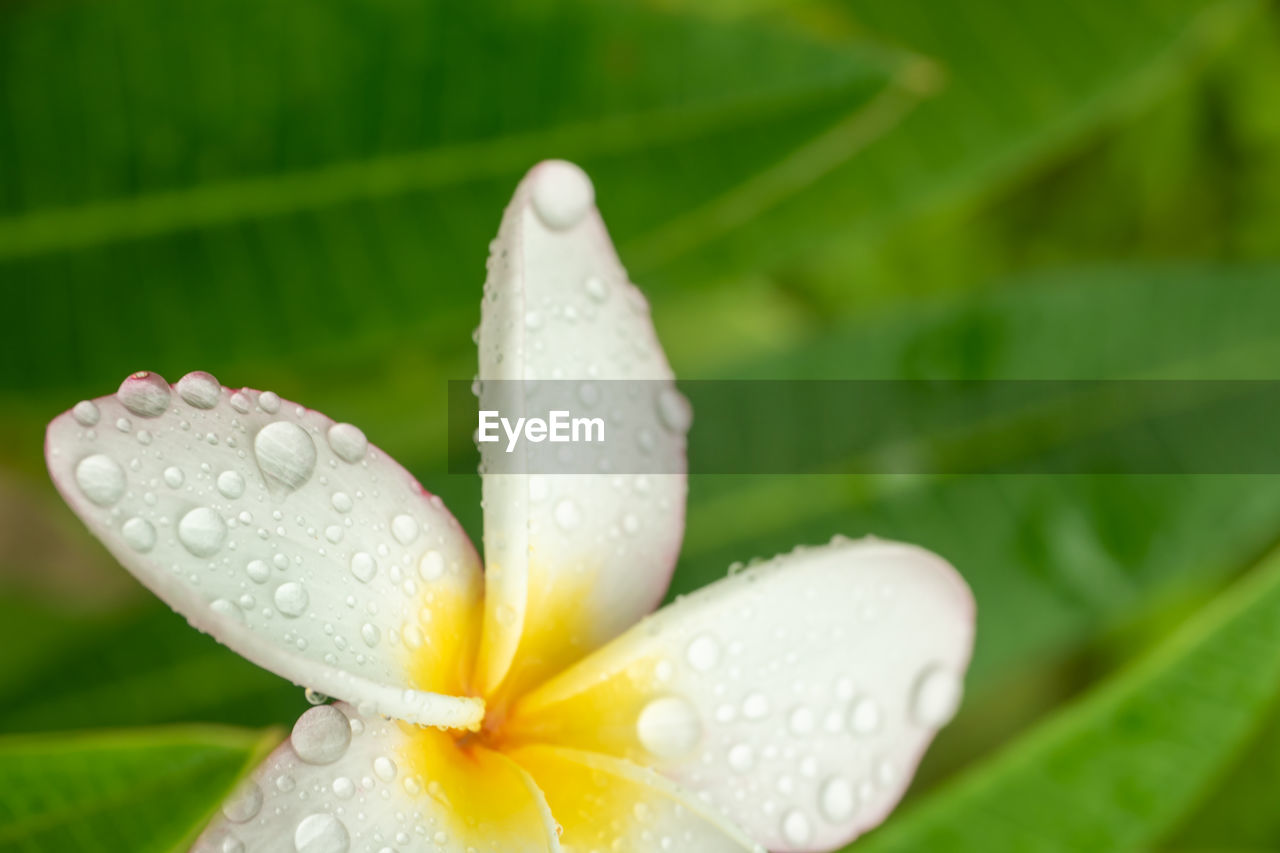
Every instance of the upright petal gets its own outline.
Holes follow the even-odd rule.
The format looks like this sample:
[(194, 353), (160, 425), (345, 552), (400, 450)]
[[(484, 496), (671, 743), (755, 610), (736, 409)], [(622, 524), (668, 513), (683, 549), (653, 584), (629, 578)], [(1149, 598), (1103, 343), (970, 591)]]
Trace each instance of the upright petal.
[(765, 853), (716, 811), (684, 793), (662, 776), (625, 760), (599, 754), (542, 745), (519, 748), (510, 756), (529, 772), (544, 794), (561, 830), (560, 842), (566, 853), (591, 853), (608, 850), (612, 853), (662, 853), (666, 851), (695, 851), (699, 853)]
[(427, 849), (441, 853), (554, 853), (559, 850), (555, 825), (542, 794), (527, 773), (507, 757), (480, 747), (463, 748), (447, 733), (374, 717), (362, 717), (349, 705), (338, 703), (311, 708), (300, 717), (291, 736), (246, 781), (196, 842), (193, 853), (274, 853), (286, 850), (304, 853)]
[(828, 851), (879, 823), (903, 795), (920, 757), (938, 728), (949, 721), (959, 702), (973, 639), (973, 602), (967, 587), (947, 563), (925, 550), (897, 543), (843, 540), (821, 548), (800, 550), (723, 580), (669, 607), (523, 698), (513, 709), (504, 731), (511, 743), (545, 742), (615, 755), (650, 767), (718, 808), (757, 842), (774, 851)]
[(473, 727), (484, 715), (481, 701), (466, 696), (480, 624), (482, 586), (478, 555), (453, 517), (402, 468), (371, 444), (358, 429), (264, 392), (223, 389), (210, 374), (191, 373), (172, 388), (154, 373), (139, 373), (127, 378), (116, 395), (81, 403), (49, 424), (45, 455), (54, 481), (71, 507), (130, 571), (193, 624), (256, 663), (302, 685), (356, 703), (367, 710), (427, 724)]
[[(609, 447), (595, 459), (589, 446), (576, 447), (592, 471), (616, 471), (616, 475), (582, 474), (530, 477), (519, 453), (487, 468), (484, 479), (486, 580), (486, 613), (478, 683), (489, 695), (504, 681), (508, 695), (536, 682), (612, 638), (658, 604), (669, 582), (683, 532), (685, 493), (685, 435), (690, 421), (687, 403), (677, 392), (642, 296), (626, 278), (595, 205), (589, 178), (574, 165), (552, 160), (536, 167), (522, 182), (506, 212), (490, 258), (479, 338), (482, 405), (505, 416), (548, 415), (529, 380), (582, 380), (590, 382), (582, 401), (583, 410), (612, 413), (610, 397), (628, 399), (628, 417), (610, 424)], [(618, 446), (640, 447), (652, 476), (637, 476), (616, 458)], [(623, 388), (612, 380), (644, 380)]]

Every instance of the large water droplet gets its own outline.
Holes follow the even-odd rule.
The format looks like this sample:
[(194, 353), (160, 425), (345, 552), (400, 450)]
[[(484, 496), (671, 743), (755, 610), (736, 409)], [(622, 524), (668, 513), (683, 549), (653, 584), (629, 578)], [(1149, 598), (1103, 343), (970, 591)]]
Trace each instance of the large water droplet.
[(391, 526), (392, 534), (401, 545), (408, 545), (418, 536), (419, 526), (416, 520), (408, 515), (401, 514), (394, 517)]
[(304, 613), (309, 602), (309, 596), (305, 589), (300, 583), (291, 581), (282, 584), (274, 591), (273, 600), (278, 611), (288, 617), (295, 618)]
[(263, 391), (259, 396), (257, 401), (260, 408), (265, 412), (269, 414), (274, 414), (278, 412), (281, 405), (281, 399), (276, 393), (269, 391)]
[(167, 486), (175, 489), (181, 487), (185, 480), (185, 476), (183, 472), (180, 468), (173, 466), (168, 466), (163, 473), (163, 478)]
[(819, 795), (819, 807), (822, 814), (829, 822), (838, 823), (845, 821), (854, 813), (856, 803), (854, 787), (847, 779), (840, 777), (832, 777), (823, 786)]
[(365, 552), (358, 552), (352, 555), (350, 565), (350, 569), (353, 575), (360, 581), (367, 584), (375, 576), (377, 569), (377, 564), (375, 559), (369, 554)]
[(696, 672), (707, 672), (714, 668), (720, 660), (720, 645), (715, 638), (706, 633), (697, 637), (690, 642), (686, 650), (686, 658), (689, 664)]
[(227, 532), (226, 524), (220, 515), (209, 507), (198, 507), (187, 512), (178, 523), (178, 539), (188, 551), (198, 557), (208, 557), (218, 552), (224, 543)]
[(152, 550), (156, 543), (156, 531), (150, 522), (138, 517), (133, 517), (125, 521), (121, 530), (122, 536), (127, 544), (136, 551), (140, 553), (146, 553)]
[(912, 716), (919, 725), (931, 728), (938, 728), (947, 724), (951, 720), (959, 706), (962, 697), (963, 687), (961, 680), (954, 671), (941, 665), (933, 665), (925, 669), (917, 680), (912, 701)]
[(878, 730), (881, 720), (880, 708), (870, 697), (860, 697), (851, 707), (848, 718), (848, 726), (853, 733), (861, 735), (871, 734)]
[(316, 461), (316, 448), (310, 435), (298, 425), (289, 421), (276, 421), (265, 426), (256, 436), (254, 442), (255, 456), (265, 475), (295, 490), (305, 484), (312, 474)]
[(243, 477), (237, 472), (232, 470), (222, 471), (217, 478), (216, 485), (218, 490), (223, 496), (231, 499), (235, 499), (242, 496), (245, 488), (245, 483)]
[(802, 845), (810, 841), (812, 834), (811, 824), (808, 818), (803, 812), (793, 809), (784, 816), (782, 822), (782, 834), (789, 844)]
[(349, 463), (359, 462), (364, 456), (368, 447), (367, 438), (359, 428), (349, 423), (340, 423), (332, 425), (328, 432), (328, 441), (331, 448), (338, 457)]
[(294, 835), (294, 843), (297, 853), (345, 853), (349, 850), (350, 838), (347, 828), (337, 817), (326, 813), (314, 813), (302, 819), (296, 827)]
[(351, 731), (348, 718), (340, 709), (332, 705), (319, 705), (309, 709), (300, 716), (292, 729), (291, 744), (298, 756), (306, 763), (319, 765), (330, 764), (342, 757), (351, 742)]
[(398, 768), (394, 761), (385, 756), (378, 756), (373, 763), (373, 767), (375, 775), (384, 782), (390, 782), (395, 778)]
[(74, 418), (81, 426), (90, 427), (96, 425), (100, 418), (100, 413), (97, 406), (93, 401), (85, 400), (78, 403), (73, 407), (72, 412)]
[(211, 409), (215, 407), (221, 394), (221, 385), (213, 375), (203, 371), (194, 371), (183, 376), (178, 382), (176, 387), (181, 398), (188, 404), (195, 408), (204, 409)]
[(125, 475), (120, 465), (113, 459), (103, 454), (96, 454), (82, 459), (75, 469), (75, 479), (82, 492), (92, 502), (100, 506), (109, 506), (117, 502), (123, 495), (125, 488)]
[(658, 758), (671, 759), (685, 756), (697, 746), (702, 736), (702, 726), (695, 710), (688, 700), (678, 696), (665, 696), (650, 701), (639, 714), (636, 725), (637, 736), (644, 748)]
[(265, 561), (258, 559), (250, 561), (246, 566), (246, 574), (253, 582), (261, 584), (266, 582), (270, 575), (270, 569)]
[(538, 166), (533, 177), (532, 200), (535, 212), (545, 225), (554, 230), (568, 229), (580, 221), (594, 202), (594, 189), (589, 178), (581, 168), (569, 162), (556, 160), (545, 162)]
[(143, 417), (156, 417), (164, 412), (170, 398), (170, 388), (163, 378), (157, 374), (146, 371), (140, 371), (126, 378), (117, 392), (117, 398), (130, 412)]
[(252, 781), (247, 781), (223, 804), (222, 811), (227, 820), (236, 823), (244, 823), (254, 818), (260, 812), (265, 795), (259, 785)]

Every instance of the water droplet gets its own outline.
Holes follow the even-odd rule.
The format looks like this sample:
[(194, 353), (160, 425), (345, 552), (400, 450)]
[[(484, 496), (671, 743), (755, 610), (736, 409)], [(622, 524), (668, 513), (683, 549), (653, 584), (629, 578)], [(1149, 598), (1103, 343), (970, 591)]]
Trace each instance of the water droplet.
[(370, 623), (365, 623), (361, 629), (361, 636), (366, 645), (372, 648), (376, 646), (380, 640), (381, 636), (380, 630), (374, 625)]
[(294, 843), (297, 853), (345, 853), (349, 850), (350, 838), (346, 827), (338, 818), (330, 814), (318, 812), (307, 816), (298, 823), (294, 835)]
[(300, 759), (306, 763), (318, 765), (330, 764), (342, 757), (351, 742), (351, 730), (347, 716), (335, 705), (318, 705), (309, 709), (300, 716), (292, 729), (291, 744)]
[(278, 412), (281, 405), (281, 400), (278, 395), (270, 391), (264, 391), (259, 396), (257, 401), (260, 408), (265, 412), (269, 414), (274, 414)]
[(397, 765), (389, 758), (385, 756), (378, 756), (373, 763), (373, 767), (375, 775), (384, 782), (389, 782), (393, 780), (397, 773)]
[(298, 617), (304, 612), (309, 602), (309, 596), (305, 589), (300, 583), (291, 581), (282, 584), (274, 591), (273, 599), (277, 610), (287, 617)]
[(221, 392), (221, 385), (214, 376), (206, 372), (196, 371), (187, 374), (178, 381), (176, 387), (181, 398), (192, 407), (202, 409), (211, 409), (216, 406)]
[(247, 396), (242, 391), (237, 391), (232, 394), (230, 398), (230, 404), (235, 411), (242, 413), (247, 413), (251, 407)]
[(99, 506), (109, 506), (117, 502), (123, 495), (125, 488), (125, 475), (119, 464), (113, 459), (103, 454), (96, 454), (82, 459), (75, 469), (75, 479), (81, 490), (90, 501)]
[(94, 402), (85, 400), (78, 403), (73, 407), (72, 412), (74, 418), (81, 426), (90, 427), (96, 425), (100, 418), (100, 413), (98, 408)]
[(208, 557), (218, 552), (224, 543), (227, 532), (226, 524), (220, 515), (208, 507), (198, 507), (187, 512), (180, 521), (178, 527), (178, 539), (189, 552), (198, 557)]
[(807, 706), (799, 706), (792, 710), (788, 718), (788, 728), (793, 735), (802, 736), (812, 733), (816, 724), (814, 713)]
[(642, 745), (655, 756), (666, 760), (685, 756), (697, 746), (702, 736), (702, 727), (694, 707), (684, 698), (677, 696), (665, 696), (650, 701), (638, 715), (636, 727), (637, 735)]
[(270, 569), (264, 560), (256, 559), (249, 562), (246, 567), (246, 575), (254, 582), (260, 584), (266, 582), (270, 575)]
[(686, 650), (686, 658), (689, 664), (695, 671), (706, 672), (716, 667), (720, 659), (720, 645), (714, 637), (703, 633), (690, 642)]
[(408, 545), (417, 537), (419, 530), (419, 525), (413, 517), (402, 514), (394, 517), (391, 526), (392, 534), (401, 545)]
[(347, 493), (343, 492), (335, 492), (331, 498), (331, 504), (335, 510), (342, 513), (346, 513), (351, 511), (353, 507), (353, 501)]
[(912, 716), (919, 725), (931, 728), (939, 728), (949, 723), (959, 706), (963, 691), (962, 682), (955, 672), (940, 665), (933, 665), (925, 669), (917, 680), (912, 701)]
[(163, 473), (163, 478), (167, 486), (176, 489), (183, 485), (185, 478), (183, 471), (179, 468), (171, 466), (165, 469)]
[(542, 324), (542, 319), (540, 314), (537, 311), (531, 310), (526, 312), (524, 319), (526, 328), (532, 330), (539, 328)]
[(841, 777), (832, 777), (822, 787), (819, 797), (819, 805), (822, 815), (829, 821), (835, 823), (843, 822), (853, 815), (856, 805), (855, 792), (852, 784), (847, 780)]
[(594, 189), (589, 178), (580, 167), (565, 161), (554, 160), (545, 162), (536, 168), (533, 176), (532, 203), (537, 215), (547, 227), (553, 230), (562, 230), (572, 227), (580, 221), (594, 202)]
[(812, 833), (810, 822), (803, 812), (793, 809), (784, 816), (782, 823), (782, 833), (787, 842), (794, 845), (803, 845), (810, 841)]
[(228, 470), (222, 472), (218, 477), (216, 483), (217, 489), (223, 496), (231, 499), (235, 499), (242, 496), (245, 488), (245, 483), (241, 475), (237, 471)]
[(729, 766), (736, 772), (741, 773), (745, 773), (751, 769), (754, 765), (754, 752), (751, 746), (745, 743), (739, 743), (729, 749), (727, 756)]
[(343, 536), (343, 528), (338, 525), (329, 525), (325, 527), (324, 533), (326, 540), (333, 544), (339, 543)]
[(608, 295), (607, 286), (603, 279), (597, 276), (588, 276), (583, 283), (584, 289), (590, 298), (597, 302), (604, 302)]
[(238, 623), (245, 624), (245, 616), (242, 610), (233, 602), (224, 598), (218, 598), (210, 603), (210, 608), (215, 614), (229, 618)]
[(692, 421), (692, 409), (687, 399), (673, 388), (666, 388), (659, 393), (657, 400), (659, 417), (664, 426), (673, 432), (682, 434), (688, 431)]
[(139, 517), (133, 517), (124, 522), (122, 529), (122, 535), (126, 543), (136, 551), (140, 553), (146, 553), (152, 550), (156, 542), (156, 532), (151, 523)]
[(861, 697), (853, 704), (849, 712), (848, 723), (850, 729), (854, 734), (865, 735), (873, 733), (879, 729), (881, 718), (879, 707), (870, 697)]
[(156, 417), (164, 412), (170, 398), (170, 388), (163, 378), (157, 374), (146, 371), (140, 371), (126, 378), (117, 392), (117, 399), (133, 414), (144, 417)]
[(328, 431), (328, 441), (333, 452), (341, 459), (349, 463), (358, 463), (364, 456), (368, 447), (367, 438), (359, 428), (349, 423), (339, 423), (333, 425)]
[(578, 526), (581, 521), (581, 514), (577, 504), (572, 500), (567, 498), (559, 501), (556, 505), (553, 512), (555, 521), (563, 530), (570, 530)]
[(444, 575), (445, 562), (441, 552), (434, 550), (429, 550), (422, 557), (419, 564), (419, 574), (424, 581), (431, 582), (437, 580)]
[(245, 781), (222, 806), (222, 811), (226, 819), (234, 823), (245, 823), (254, 818), (260, 812), (264, 799), (264, 795), (261, 787), (252, 781)]
[(767, 697), (764, 694), (757, 691), (749, 694), (744, 698), (742, 705), (742, 713), (745, 718), (753, 720), (761, 719), (767, 716), (770, 711), (770, 704)]
[(358, 552), (352, 555), (350, 565), (350, 569), (353, 575), (360, 581), (367, 584), (375, 575), (377, 570), (377, 564), (375, 559), (369, 554), (365, 552)]
[(254, 440), (254, 451), (259, 465), (267, 476), (293, 490), (305, 484), (312, 474), (316, 461), (316, 449), (313, 441), (306, 431), (296, 424), (288, 421), (274, 421), (259, 431)]
[(340, 799), (348, 799), (354, 795), (355, 791), (355, 784), (349, 777), (341, 776), (333, 780), (332, 787), (333, 794)]

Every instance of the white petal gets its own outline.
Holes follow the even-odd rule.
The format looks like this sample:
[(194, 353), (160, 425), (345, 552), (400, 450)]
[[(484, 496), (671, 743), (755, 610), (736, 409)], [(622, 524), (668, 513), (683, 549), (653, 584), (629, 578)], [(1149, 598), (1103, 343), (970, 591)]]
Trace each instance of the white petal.
[(685, 794), (663, 777), (631, 762), (595, 753), (540, 745), (516, 749), (510, 756), (529, 772), (544, 794), (561, 831), (561, 844), (566, 853), (591, 853), (608, 850), (629, 853), (662, 853), (666, 851), (690, 851), (694, 853), (722, 853), (765, 852), (715, 811)]
[[(484, 477), (486, 578), (486, 618), (479, 676), (481, 690), (492, 692), (513, 667), (505, 688), (512, 693), (573, 661), (622, 631), (659, 602), (668, 585), (682, 536), (685, 499), (685, 437), (690, 417), (686, 401), (677, 392), (642, 295), (627, 279), (594, 203), (590, 180), (574, 165), (552, 160), (533, 169), (517, 189), (492, 248), (479, 336), (482, 409), (500, 411), (503, 417), (548, 416), (547, 404), (527, 382), (512, 390), (514, 380), (587, 380), (571, 410), (574, 417), (605, 416), (607, 445), (575, 444), (572, 449), (588, 471), (617, 471), (614, 476), (580, 474), (528, 477), (527, 457), (486, 446), (496, 457)], [(548, 454), (566, 445), (536, 445)], [(641, 383), (615, 383), (608, 380), (645, 380)]]
[(310, 709), (301, 717), (291, 737), (259, 766), (195, 843), (194, 853), (273, 853), (296, 850), (305, 853), (343, 853), (347, 851), (430, 850), (440, 853), (553, 853), (559, 850), (554, 821), (539, 790), (525, 771), (504, 756), (485, 749), (461, 750), (449, 734), (374, 717), (360, 717), (351, 706), (340, 703)]
[(852, 543), (845, 540), (821, 548), (800, 550), (721, 581), (669, 607), (522, 699), (504, 729), (513, 741), (546, 742), (610, 754), (649, 766), (719, 809), (755, 841), (774, 851), (826, 850), (837, 847), (879, 823), (900, 799), (926, 746), (955, 711), (972, 648), (974, 609), (969, 589), (947, 563), (921, 548), (873, 540)]
[(171, 388), (155, 374), (134, 374), (115, 395), (87, 402), (52, 421), (47, 432), (46, 455), (51, 475), (67, 502), (127, 568), (192, 623), (251, 660), (295, 682), (380, 713), (429, 724), (469, 727), (477, 724), (484, 710), (478, 700), (459, 697), (469, 680), (480, 618), (482, 588), (477, 554), (454, 518), (402, 468), (366, 440), (360, 431), (265, 392), (224, 390), (210, 375), (197, 372)]

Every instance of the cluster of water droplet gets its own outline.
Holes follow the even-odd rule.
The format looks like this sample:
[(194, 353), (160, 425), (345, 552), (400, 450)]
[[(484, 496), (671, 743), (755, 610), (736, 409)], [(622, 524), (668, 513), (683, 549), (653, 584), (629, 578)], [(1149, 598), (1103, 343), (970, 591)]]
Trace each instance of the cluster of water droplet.
[[(471, 591), (480, 581), (474, 551), (453, 518), (401, 468), (372, 447), (359, 429), (282, 400), (275, 393), (225, 389), (210, 373), (191, 372), (172, 387), (156, 374), (145, 372), (128, 376), (114, 397), (82, 402), (50, 429), (55, 479), (75, 487), (67, 497), (122, 560), (194, 623), (263, 664), (334, 694), (368, 698), (354, 682), (383, 684), (384, 710), (403, 712), (430, 700), (422, 691), (403, 691), (406, 655), (431, 652), (433, 608), (445, 585)], [(321, 666), (300, 667), (287, 664), (301, 659)], [(264, 639), (281, 653), (263, 653)]]

